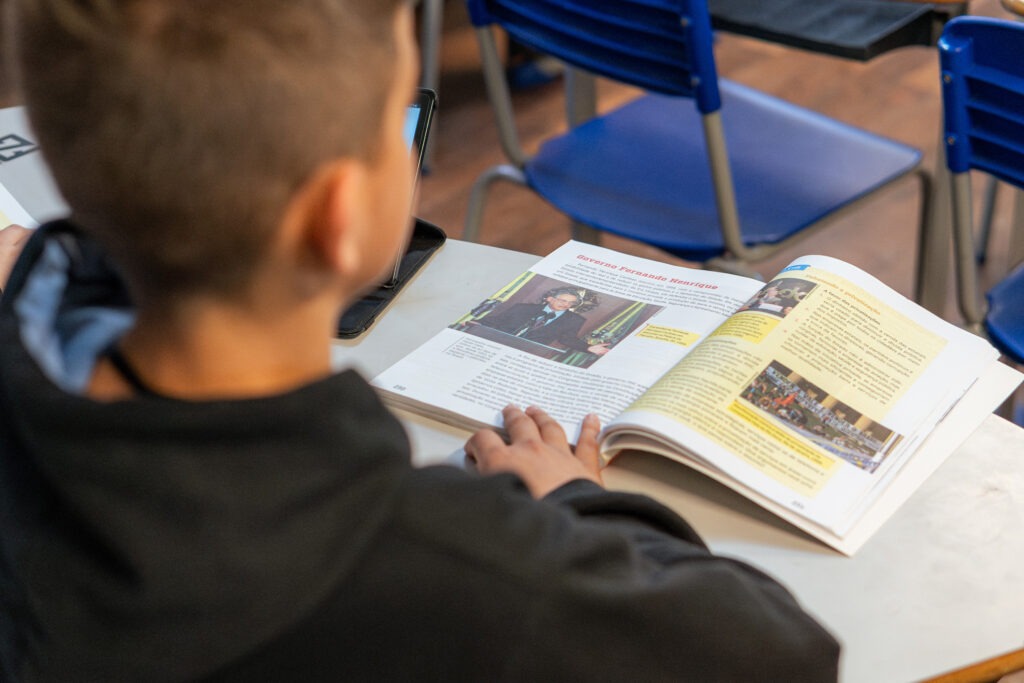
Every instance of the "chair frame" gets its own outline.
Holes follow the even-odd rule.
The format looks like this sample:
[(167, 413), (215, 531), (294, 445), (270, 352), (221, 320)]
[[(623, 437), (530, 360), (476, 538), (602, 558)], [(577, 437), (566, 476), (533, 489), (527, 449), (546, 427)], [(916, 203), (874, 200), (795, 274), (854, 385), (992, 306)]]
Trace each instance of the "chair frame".
[[(757, 276), (748, 265), (763, 260), (798, 240), (810, 235), (857, 209), (875, 195), (911, 175), (918, 179), (921, 201), (918, 216), (918, 252), (916, 261), (915, 288), (918, 295), (925, 289), (921, 265), (925, 257), (925, 245), (931, 211), (932, 178), (930, 173), (921, 163), (842, 207), (823, 216), (812, 225), (779, 243), (748, 245), (744, 242), (720, 109), (701, 113), (709, 164), (725, 253), (703, 263), (706, 268)], [(508, 162), (491, 167), (481, 174), (472, 186), (464, 225), (463, 240), (478, 241), (487, 195), (494, 182), (503, 181), (528, 187), (524, 167), (531, 160), (520, 143), (509, 86), (502, 67), (492, 26), (485, 25), (474, 28), (481, 53), (486, 89), (495, 115), (501, 147)], [(595, 76), (576, 65), (565, 64), (566, 118), (569, 128), (575, 127), (596, 115)], [(597, 244), (600, 239), (600, 231), (588, 225), (572, 221), (572, 239)]]
[[(949, 170), (955, 264), (957, 277), (957, 302), (966, 327), (981, 335), (988, 308), (981, 291), (977, 242), (986, 243), (988, 238), (983, 215), (982, 233), (976, 238), (974, 228), (973, 194), (971, 169), (981, 170), (1017, 189), (1016, 213), (1024, 212), (1024, 205), (1019, 190), (1024, 189), (1024, 168), (1014, 171), (989, 158), (976, 154), (972, 146), (975, 129), (971, 122), (970, 101), (973, 81), (988, 82), (987, 78), (975, 71), (968, 38), (957, 35), (958, 27), (971, 24), (978, 26), (1003, 26), (1021, 32), (1024, 45), (1024, 25), (1006, 20), (977, 17), (962, 17), (951, 22), (939, 43), (944, 112), (943, 127), (947, 166)], [(1011, 238), (1009, 253), (1009, 271), (1024, 261), (1024, 234), (1016, 228)]]

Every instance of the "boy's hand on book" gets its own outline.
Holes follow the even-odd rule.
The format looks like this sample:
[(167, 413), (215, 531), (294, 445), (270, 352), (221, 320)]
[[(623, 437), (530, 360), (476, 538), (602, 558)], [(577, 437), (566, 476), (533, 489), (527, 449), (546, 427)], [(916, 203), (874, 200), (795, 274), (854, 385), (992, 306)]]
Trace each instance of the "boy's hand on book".
[(31, 230), (19, 225), (11, 224), (0, 230), (0, 288), (4, 287), (20, 251), (31, 234)]
[(561, 426), (541, 409), (531, 406), (524, 411), (514, 406), (508, 406), (502, 412), (510, 443), (506, 444), (494, 431), (488, 429), (480, 430), (467, 441), (465, 448), (466, 455), (483, 475), (510, 471), (523, 479), (533, 496), (538, 499), (572, 480), (587, 479), (602, 485), (597, 437), (600, 427), (599, 419), (594, 415), (589, 415), (584, 419), (574, 453)]

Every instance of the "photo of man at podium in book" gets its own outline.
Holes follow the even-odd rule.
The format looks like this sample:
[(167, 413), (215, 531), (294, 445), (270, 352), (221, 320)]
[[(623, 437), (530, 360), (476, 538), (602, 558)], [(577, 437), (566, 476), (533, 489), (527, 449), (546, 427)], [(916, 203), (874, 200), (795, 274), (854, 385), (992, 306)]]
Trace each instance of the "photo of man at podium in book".
[(592, 304), (587, 308), (592, 308), (595, 302), (585, 302), (586, 291), (576, 288), (562, 287), (547, 291), (541, 302), (514, 304), (502, 311), (496, 312), (481, 319), (480, 324), (522, 338), (546, 345), (558, 344), (567, 348), (601, 356), (609, 351), (609, 343), (591, 344), (579, 337), (579, 332), (586, 320), (577, 310), (587, 303)]
[(634, 331), (659, 310), (660, 306), (623, 298), (533, 273), (527, 272), (484, 301), (453, 324), (451, 328), (556, 362), (580, 368), (588, 368), (609, 352), (615, 345)]

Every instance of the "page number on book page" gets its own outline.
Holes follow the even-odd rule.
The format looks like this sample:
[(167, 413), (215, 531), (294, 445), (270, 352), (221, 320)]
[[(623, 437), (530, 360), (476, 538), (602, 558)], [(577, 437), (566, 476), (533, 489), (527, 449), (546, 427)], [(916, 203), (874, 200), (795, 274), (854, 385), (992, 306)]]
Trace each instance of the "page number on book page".
[(37, 146), (32, 142), (15, 134), (0, 135), (0, 162), (12, 161), (17, 158), (36, 151)]

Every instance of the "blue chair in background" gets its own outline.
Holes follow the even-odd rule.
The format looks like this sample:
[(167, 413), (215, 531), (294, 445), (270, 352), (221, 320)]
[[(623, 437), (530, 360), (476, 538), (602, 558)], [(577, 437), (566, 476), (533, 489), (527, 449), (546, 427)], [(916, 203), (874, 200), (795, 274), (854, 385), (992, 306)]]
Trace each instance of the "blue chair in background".
[(975, 251), (970, 170), (977, 169), (1017, 188), (1024, 188), (1024, 24), (1008, 20), (977, 17), (959, 17), (947, 25), (938, 44), (942, 77), (946, 158), (950, 174), (958, 300), (966, 325), (978, 332), (984, 331), (1001, 352), (1016, 363), (1024, 363), (1024, 255), (1024, 235), (1013, 235), (1011, 241), (1009, 273), (987, 292), (987, 304), (982, 299)]
[[(527, 186), (572, 219), (575, 238), (596, 242), (597, 229), (650, 244), (682, 259), (725, 270), (743, 272), (790, 241), (898, 179), (914, 174), (921, 182), (920, 231), (927, 215), (929, 176), (921, 167), (919, 150), (845, 124), (717, 76), (709, 11), (704, 0), (467, 0), (480, 45), (485, 78), (508, 162), (486, 170), (472, 188), (463, 238), (477, 240), (488, 188), (498, 179)], [(569, 131), (546, 140), (535, 155), (528, 157), (519, 144), (509, 91), (490, 26), (499, 26), (520, 43), (564, 61), (568, 65)], [(593, 116), (593, 74), (643, 88), (644, 94), (614, 111)], [(582, 91), (589, 94), (582, 106), (574, 98)]]

